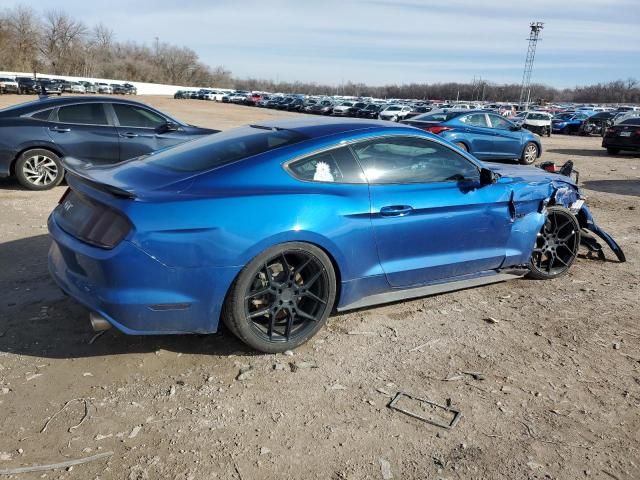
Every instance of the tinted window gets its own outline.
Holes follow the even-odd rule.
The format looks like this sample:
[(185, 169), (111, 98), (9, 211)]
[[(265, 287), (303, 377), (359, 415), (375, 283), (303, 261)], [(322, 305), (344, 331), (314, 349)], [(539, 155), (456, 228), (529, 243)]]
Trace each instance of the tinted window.
[(455, 181), (474, 178), (478, 178), (478, 170), (476, 166), (454, 151), (438, 143), (424, 139), (412, 137), (391, 137), (383, 139), (379, 139), (355, 145), (353, 148), (361, 164), (367, 179), (372, 183), (420, 183), (450, 181)]
[(52, 110), (53, 109), (49, 109), (33, 114), (31, 117), (35, 119), (42, 120), (48, 120), (51, 114)]
[(289, 168), (294, 175), (301, 180), (321, 182), (352, 183), (366, 183), (363, 172), (357, 163), (350, 150), (346, 146), (329, 151), (320, 153), (290, 164)]
[(85, 104), (75, 105), (70, 106), (60, 107), (58, 111), (58, 121), (66, 123), (84, 124), (97, 125), (106, 125), (108, 124), (105, 112), (102, 104), (98, 103), (89, 103)]
[(489, 115), (492, 127), (493, 129), (509, 130), (513, 124), (510, 122), (496, 115)]
[(117, 116), (120, 125), (126, 127), (149, 128), (154, 129), (166, 123), (166, 119), (152, 111), (143, 108), (121, 104), (113, 104), (113, 107)]
[(640, 118), (636, 118), (633, 118), (622, 121), (620, 124), (625, 125), (640, 125)]
[(464, 117), (459, 120), (464, 123), (472, 126), (481, 127), (488, 127), (485, 114), (472, 114)]
[(175, 147), (168, 151), (166, 155), (150, 156), (145, 162), (178, 171), (190, 172), (207, 170), (240, 160), (278, 148), (294, 144), (307, 139), (307, 137), (294, 131), (288, 130), (273, 130), (267, 127), (252, 126), (234, 129)]
[(414, 117), (414, 120), (426, 121), (443, 122), (459, 116), (465, 112), (444, 112), (432, 112)]

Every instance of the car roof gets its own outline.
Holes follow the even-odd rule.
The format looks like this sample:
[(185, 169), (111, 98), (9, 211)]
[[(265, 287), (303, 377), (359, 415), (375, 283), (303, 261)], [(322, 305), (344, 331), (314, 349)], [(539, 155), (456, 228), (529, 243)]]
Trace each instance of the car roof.
[[(307, 119), (277, 120), (262, 122), (257, 122), (253, 124), (262, 127), (267, 127), (275, 129), (282, 129), (294, 131), (303, 135), (310, 139), (331, 135), (358, 131), (376, 128), (386, 128), (390, 127), (399, 128), (403, 128), (403, 126), (393, 122), (386, 122), (378, 120), (356, 119), (351, 118), (347, 119), (329, 117), (320, 119), (314, 117)], [(411, 127), (407, 126), (408, 131), (414, 129)]]
[(70, 104), (76, 104), (102, 102), (118, 103), (122, 103), (134, 105), (141, 105), (141, 102), (124, 99), (105, 96), (85, 96), (81, 97), (77, 96), (57, 97), (46, 97), (28, 102), (16, 105), (0, 110), (0, 115), (4, 114), (6, 115), (11, 114), (16, 116), (31, 112), (48, 108), (53, 108)]

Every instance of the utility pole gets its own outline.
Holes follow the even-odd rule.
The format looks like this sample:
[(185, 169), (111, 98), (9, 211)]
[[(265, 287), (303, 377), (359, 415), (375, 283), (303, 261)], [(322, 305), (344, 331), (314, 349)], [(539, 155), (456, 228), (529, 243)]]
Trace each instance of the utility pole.
[(519, 102), (520, 107), (525, 103), (525, 110), (528, 108), (530, 89), (531, 78), (535, 56), (537, 43), (540, 38), (541, 33), (544, 27), (542, 22), (532, 22), (530, 25), (530, 35), (528, 39), (529, 41), (522, 81)]

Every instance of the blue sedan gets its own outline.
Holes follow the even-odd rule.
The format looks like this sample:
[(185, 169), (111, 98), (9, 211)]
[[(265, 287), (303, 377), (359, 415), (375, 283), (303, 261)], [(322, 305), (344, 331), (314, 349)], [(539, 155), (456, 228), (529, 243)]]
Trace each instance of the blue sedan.
[(82, 98), (70, 97), (44, 98), (0, 110), (0, 177), (15, 176), (24, 187), (31, 190), (46, 190), (60, 184), (64, 178), (63, 157), (72, 156), (93, 164), (112, 164), (205, 135), (213, 134), (218, 131), (188, 125), (142, 103), (126, 100), (92, 96)]
[(66, 158), (69, 187), (47, 223), (53, 240), (49, 255), (49, 271), (62, 289), (88, 308), (94, 329), (115, 327), (128, 334), (214, 333), (222, 320), (232, 332), (251, 347), (264, 352), (280, 352), (303, 344), (320, 329), (331, 313), (528, 276), (545, 280), (565, 274), (576, 258), (581, 240), (588, 238), (591, 249), (599, 245), (589, 231), (601, 237), (624, 260), (621, 249), (595, 222), (572, 179), (536, 168), (482, 162), (438, 136), (411, 127), (372, 120), (308, 119), (245, 126), (193, 141), (114, 166), (92, 165)]
[(515, 159), (524, 164), (531, 165), (541, 156), (542, 150), (540, 138), (531, 132), (493, 112), (481, 110), (466, 110), (444, 109), (417, 116), (402, 123), (414, 126), (438, 135), (455, 144), (461, 149), (473, 154), (477, 158), (483, 160), (490, 160)]
[(557, 114), (552, 120), (552, 129), (553, 133), (570, 134), (576, 134), (579, 132), (582, 125), (587, 119), (596, 112), (586, 111), (584, 112), (570, 112)]

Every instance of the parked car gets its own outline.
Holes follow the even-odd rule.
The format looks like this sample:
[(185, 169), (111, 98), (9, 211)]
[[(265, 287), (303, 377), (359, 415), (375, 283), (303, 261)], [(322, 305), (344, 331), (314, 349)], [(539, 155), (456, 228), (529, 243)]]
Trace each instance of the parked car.
[(357, 117), (364, 118), (373, 119), (377, 119), (383, 105), (372, 103), (366, 105), (362, 108), (356, 113)]
[(0, 94), (16, 94), (20, 93), (19, 85), (15, 78), (7, 77), (0, 77)]
[(316, 118), (245, 126), (158, 152), (154, 155), (104, 168), (70, 160), (69, 188), (47, 221), (52, 242), (49, 254), (49, 272), (62, 290), (87, 308), (94, 329), (115, 327), (127, 334), (213, 333), (224, 323), (241, 340), (256, 350), (272, 353), (293, 349), (317, 334), (333, 311), (340, 312), (523, 277), (554, 279), (567, 273), (577, 256), (584, 230), (601, 236), (623, 261), (625, 255), (615, 241), (598, 227), (576, 184), (570, 178), (537, 168), (484, 163), (439, 137), (410, 127), (371, 120), (320, 121)]
[(247, 91), (236, 91), (234, 94), (229, 97), (229, 101), (232, 103), (240, 104), (244, 104), (247, 98), (251, 93)]
[(530, 165), (541, 155), (542, 146), (539, 138), (531, 132), (516, 125), (498, 114), (483, 110), (467, 110), (449, 109), (430, 112), (402, 122), (441, 136), (463, 150), (469, 152), (481, 160), (508, 159), (518, 159), (520, 163)]
[(189, 99), (190, 97), (190, 92), (185, 90), (178, 90), (174, 95), (174, 99)]
[(622, 151), (640, 151), (640, 117), (633, 117), (625, 120), (608, 128), (605, 133), (603, 138), (602, 145), (610, 155), (615, 155)]
[(315, 104), (311, 106), (307, 113), (313, 114), (326, 115), (331, 115), (334, 107), (334, 103), (330, 100), (322, 100)]
[(127, 89), (122, 84), (112, 83), (111, 85), (112, 89), (112, 93), (115, 94), (125, 95), (127, 93)]
[(413, 108), (405, 105), (390, 105), (379, 113), (378, 118), (381, 120), (395, 121), (395, 122), (403, 120), (409, 115)]
[(349, 116), (350, 112), (350, 109), (354, 106), (356, 102), (348, 101), (344, 101), (334, 106), (331, 115), (336, 116)]
[(85, 93), (91, 94), (95, 94), (99, 92), (98, 91), (97, 87), (94, 83), (86, 81), (81, 81), (80, 83), (84, 86), (85, 90)]
[(532, 111), (525, 111), (519, 113), (513, 117), (508, 118), (511, 122), (541, 136), (551, 136), (553, 115), (544, 112)]
[(125, 94), (130, 95), (137, 95), (137, 87), (134, 85), (130, 83), (124, 83), (123, 86), (125, 90)]
[(107, 94), (113, 94), (113, 88), (112, 86), (108, 84), (103, 82), (98, 82), (97, 85), (98, 93)]
[(304, 99), (300, 98), (294, 98), (292, 101), (287, 104), (287, 108), (285, 108), (289, 111), (294, 111), (301, 112), (304, 106)]
[(287, 109), (289, 104), (295, 100), (295, 97), (289, 96), (284, 98), (280, 101), (273, 105), (277, 109), (285, 110)]
[(621, 115), (621, 112), (615, 111), (603, 111), (595, 114), (586, 119), (581, 125), (577, 134), (587, 136), (594, 135), (603, 136), (608, 128), (614, 124), (614, 121), (617, 116)]
[(427, 113), (432, 110), (432, 107), (428, 106), (420, 105), (422, 106), (415, 106), (415, 105), (411, 107), (411, 111), (407, 114), (405, 115), (405, 119), (409, 119), (425, 113)]
[(571, 112), (569, 113), (560, 113), (555, 116), (552, 121), (552, 129), (553, 133), (570, 134), (578, 134), (583, 122), (590, 116), (590, 112)]
[(39, 80), (38, 83), (39, 93), (46, 95), (56, 95), (60, 96), (62, 94), (62, 90), (61, 83), (51, 80)]
[(132, 101), (111, 99), (107, 97), (51, 97), (18, 105), (0, 110), (0, 177), (15, 175), (23, 186), (32, 190), (46, 190), (58, 185), (64, 177), (62, 158), (70, 156), (95, 165), (102, 165), (115, 163), (204, 135), (209, 135), (218, 131), (188, 125), (144, 104)]
[(39, 83), (34, 78), (28, 77), (16, 77), (16, 81), (18, 84), (19, 89), (18, 92), (20, 94), (36, 94), (40, 93)]

